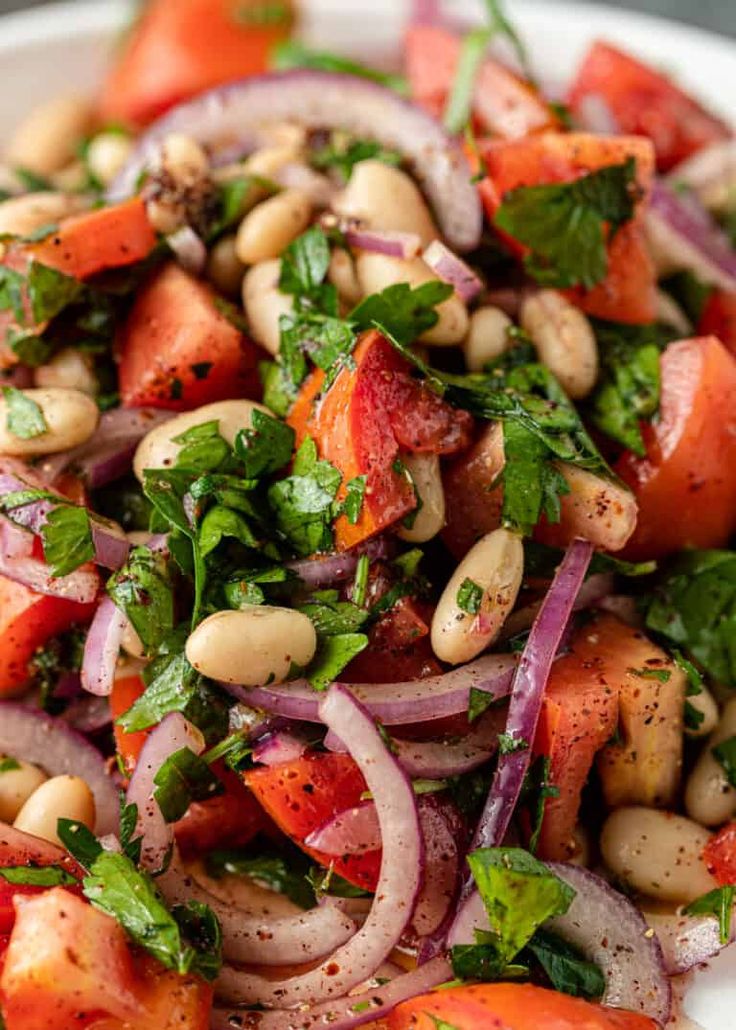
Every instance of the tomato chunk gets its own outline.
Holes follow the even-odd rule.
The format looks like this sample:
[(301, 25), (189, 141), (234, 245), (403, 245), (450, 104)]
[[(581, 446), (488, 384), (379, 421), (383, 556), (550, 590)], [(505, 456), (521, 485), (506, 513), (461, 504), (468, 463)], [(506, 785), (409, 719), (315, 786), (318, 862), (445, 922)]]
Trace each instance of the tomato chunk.
[(94, 613), (95, 603), (81, 604), (61, 598), (41, 594), (0, 575), (0, 696), (11, 694), (23, 687), (29, 676), (29, 663), (35, 651), (56, 635), (69, 629), (75, 625), (87, 623)]
[(346, 549), (379, 532), (408, 514), (417, 505), (413, 488), (396, 463), (400, 450), (440, 454), (455, 453), (469, 444), (472, 419), (467, 413), (453, 410), (421, 383), (412, 378), (408, 364), (378, 331), (368, 331), (362, 335), (353, 354), (353, 367), (342, 369), (325, 395), (320, 397), (326, 374), (317, 369), (304, 384), (287, 420), (296, 431), (298, 445), (308, 434), (316, 441), (320, 456), (334, 464), (343, 475), (340, 497), (344, 497), (347, 483), (355, 477), (366, 475), (365, 496), (357, 522), (352, 525), (345, 516), (340, 516), (334, 524), (338, 549)]
[(128, 407), (151, 406), (175, 410), (186, 410), (219, 400), (241, 397), (256, 397), (260, 388), (257, 374), (258, 348), (217, 309), (215, 292), (205, 283), (192, 276), (172, 262), (156, 273), (139, 292), (133, 308), (119, 336), (118, 345), (120, 356), (119, 381), (123, 404)]
[(349, 755), (324, 753), (306, 754), (293, 762), (255, 769), (244, 774), (244, 780), (259, 802), (281, 830), (324, 866), (332, 865), (338, 874), (361, 888), (375, 891), (380, 868), (380, 850), (336, 859), (305, 847), (304, 842), (307, 836), (337, 814), (359, 804), (367, 787), (359, 768)]
[[(632, 156), (636, 160), (637, 180), (641, 193), (633, 218), (620, 228), (608, 244), (608, 274), (601, 283), (589, 290), (577, 287), (566, 294), (586, 312), (601, 318), (630, 323), (646, 323), (654, 320), (656, 309), (656, 279), (654, 266), (647, 249), (643, 227), (643, 210), (653, 171), (653, 153), (650, 141), (636, 137), (605, 137), (582, 133), (555, 133), (549, 132), (509, 142), (490, 140), (481, 144), (481, 155), (489, 172), (478, 187), (491, 222), (506, 193), (518, 187), (570, 182), (586, 174), (608, 166), (620, 164)], [(506, 242), (522, 257), (526, 252), (523, 246), (506, 235)]]
[[(521, 137), (529, 133), (558, 127), (558, 121), (551, 109), (532, 85), (515, 74), (498, 61), (488, 57), (482, 63), (477, 76), (473, 110), (478, 126), (482, 131), (510, 139)], [(440, 26), (414, 24), (407, 30), (404, 42), (405, 65), (413, 99), (437, 118), (441, 118), (454, 83), (462, 48), (462, 38)]]
[(128, 711), (143, 693), (146, 687), (140, 676), (135, 675), (116, 678), (110, 696), (110, 704), (113, 721), (113, 727), (117, 751), (122, 760), (126, 773), (130, 774), (134, 769), (141, 751), (146, 741), (149, 731), (145, 730), (129, 733), (124, 730), (117, 722), (118, 718)]
[(184, 858), (194, 858), (216, 847), (235, 848), (244, 846), (268, 823), (262, 808), (237, 775), (222, 764), (218, 763), (212, 768), (226, 789), (223, 794), (201, 802), (193, 802), (182, 819), (175, 823), (174, 828), (177, 844)]
[(569, 995), (527, 984), (511, 983), (494, 983), (448, 989), (417, 997), (398, 1006), (388, 1018), (389, 1030), (435, 1030), (443, 1023), (448, 1024), (455, 1030), (531, 1030), (636, 1030), (656, 1030), (657, 1024), (650, 1018), (636, 1013), (595, 1004)]
[(697, 326), (698, 335), (705, 336), (712, 335), (717, 337), (734, 356), (736, 356), (736, 291), (731, 292), (717, 289), (712, 291), (706, 303)]
[(705, 146), (732, 137), (732, 132), (724, 122), (710, 113), (666, 76), (609, 44), (597, 40), (588, 52), (569, 94), (569, 102), (574, 111), (580, 114), (587, 99), (602, 100), (620, 132), (648, 136), (654, 143), (659, 171), (667, 171)]
[(669, 345), (661, 357), (661, 398), (659, 419), (642, 427), (648, 455), (641, 460), (627, 451), (614, 467), (635, 493), (640, 508), (636, 531), (623, 554), (634, 560), (664, 557), (685, 547), (714, 548), (725, 546), (736, 527), (736, 361), (715, 336), (680, 341)]
[(89, 1026), (89, 1030), (208, 1030), (211, 1016), (213, 988), (197, 977), (189, 975), (180, 975), (174, 971), (165, 969), (157, 962), (148, 956), (143, 955), (134, 959), (136, 975), (135, 994), (142, 1011), (131, 1021), (112, 1018), (94, 1019)]
[[(251, 0), (152, 0), (141, 15), (118, 61), (107, 78), (99, 102), (101, 120), (144, 125), (174, 105), (210, 87), (267, 70), (269, 54), (273, 45), (289, 33), (292, 21), (292, 5), (288, 2), (273, 5)], [(269, 20), (266, 16), (268, 7), (278, 8), (277, 17)]]
[[(75, 861), (63, 850), (55, 845), (0, 823), (0, 868), (30, 865), (36, 866), (57, 865), (76, 878), (81, 878), (82, 871)], [(13, 899), (17, 896), (32, 896), (43, 892), (47, 888), (13, 884), (0, 877), (0, 937), (10, 933), (15, 922), (15, 910)], [(67, 890), (77, 890), (73, 886)]]
[(727, 885), (736, 884), (736, 823), (730, 823), (723, 827), (710, 838), (703, 852), (703, 857), (710, 873), (714, 876), (720, 885)]

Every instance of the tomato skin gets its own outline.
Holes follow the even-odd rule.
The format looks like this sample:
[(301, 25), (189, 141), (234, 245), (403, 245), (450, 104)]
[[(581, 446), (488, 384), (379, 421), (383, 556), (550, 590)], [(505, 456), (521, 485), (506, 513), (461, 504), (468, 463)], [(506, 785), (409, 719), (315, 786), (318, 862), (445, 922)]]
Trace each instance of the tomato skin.
[(719, 884), (723, 886), (736, 884), (736, 823), (730, 823), (723, 827), (710, 838), (703, 852), (703, 857), (710, 873), (715, 877)]
[[(99, 99), (100, 117), (103, 121), (145, 125), (170, 107), (211, 87), (242, 77), (258, 74), (267, 70), (269, 54), (273, 45), (288, 34), (292, 23), (291, 4), (287, 4), (288, 17), (275, 25), (259, 25), (238, 17), (238, 0), (152, 0), (140, 17), (119, 59), (110, 72)], [(240, 10), (248, 5), (240, 2)]]
[(736, 291), (728, 291), (716, 289), (711, 292), (697, 325), (698, 336), (707, 336), (712, 335), (718, 338), (731, 353), (736, 357)]
[(586, 97), (601, 97), (620, 132), (648, 136), (652, 141), (656, 151), (658, 169), (664, 173), (709, 144), (730, 138), (733, 134), (725, 123), (708, 112), (695, 100), (664, 75), (609, 44), (597, 40), (592, 46), (584, 60), (569, 94), (569, 104), (578, 115)]
[(174, 828), (177, 844), (184, 859), (194, 858), (217, 847), (230, 848), (242, 847), (267, 825), (267, 820), (261, 807), (243, 784), (239, 776), (220, 762), (215, 764), (213, 770), (225, 787), (225, 793), (204, 801), (192, 803), (183, 818), (174, 824)]
[(257, 372), (259, 349), (217, 310), (215, 293), (210, 286), (192, 276), (175, 263), (170, 263), (157, 272), (138, 293), (133, 308), (119, 334), (117, 345), (120, 356), (119, 379), (122, 402), (127, 407), (150, 406), (178, 411), (191, 409), (220, 400), (244, 397), (255, 398), (260, 390)]
[(715, 336), (679, 341), (668, 346), (661, 357), (661, 401), (658, 421), (642, 426), (648, 457), (641, 459), (626, 451), (613, 468), (634, 492), (639, 506), (637, 529), (621, 555), (632, 560), (660, 558), (687, 547), (716, 548), (725, 546), (736, 527), (736, 361)]
[[(60, 866), (71, 875), (78, 879), (82, 877), (83, 871), (73, 859), (62, 849), (46, 841), (0, 823), (0, 868), (29, 865), (38, 866), (55, 865)], [(13, 899), (17, 896), (33, 896), (44, 892), (48, 888), (12, 884), (0, 878), (0, 937), (11, 933), (15, 920), (15, 910)], [(79, 895), (79, 890), (72, 885), (63, 889)]]
[[(620, 228), (608, 245), (608, 274), (601, 283), (589, 290), (581, 287), (565, 291), (567, 296), (586, 313), (605, 319), (636, 324), (654, 321), (656, 311), (656, 274), (645, 240), (643, 225), (643, 206), (652, 179), (654, 158), (651, 142), (641, 137), (605, 137), (582, 133), (546, 133), (512, 141), (487, 140), (480, 144), (480, 152), (489, 173), (478, 186), (491, 224), (506, 192), (519, 187), (575, 181), (581, 175), (623, 162), (631, 156), (636, 160), (637, 180), (641, 195), (632, 219)], [(520, 257), (524, 255), (525, 247), (507, 236), (503, 238)]]
[(133, 771), (139, 756), (148, 736), (149, 730), (144, 730), (128, 733), (117, 723), (118, 718), (128, 711), (145, 691), (145, 684), (140, 676), (134, 675), (116, 678), (110, 696), (110, 704), (113, 721), (113, 729), (117, 751), (122, 760), (126, 772), (129, 776)]
[(4, 576), (0, 576), (0, 697), (17, 693), (26, 683), (29, 673), (29, 663), (35, 651), (53, 637), (77, 624), (89, 622), (95, 610), (95, 603), (81, 604), (61, 598), (40, 594)]
[(254, 769), (243, 774), (243, 780), (279, 828), (304, 850), (325, 866), (333, 865), (336, 872), (357, 886), (374, 892), (378, 881), (381, 852), (377, 851), (336, 859), (305, 847), (303, 842), (307, 836), (337, 814), (360, 803), (362, 796), (367, 789), (365, 781), (356, 763), (349, 755), (333, 753), (311, 753), (287, 763)]
[(543, 1030), (656, 1030), (657, 1024), (650, 1018), (636, 1013), (607, 1007), (554, 991), (527, 984), (511, 983), (494, 983), (446, 989), (418, 997), (399, 1005), (388, 1018), (389, 1030), (437, 1030), (437, 1019), (450, 1023), (454, 1030)]
[(411, 377), (408, 364), (379, 332), (372, 330), (362, 335), (353, 353), (354, 368), (343, 368), (326, 394), (319, 399), (325, 379), (323, 370), (316, 370), (303, 385), (287, 419), (296, 432), (298, 445), (309, 435), (316, 441), (320, 456), (335, 465), (344, 476), (338, 497), (344, 498), (348, 481), (360, 475), (366, 475), (366, 493), (358, 520), (353, 525), (342, 515), (335, 522), (336, 545), (340, 551), (352, 547), (402, 518), (415, 508), (416, 501), (413, 488), (402, 473), (394, 467), (401, 448), (414, 452), (452, 454), (468, 445), (472, 420), (466, 413), (454, 411), (427, 388)]
[(142, 954), (133, 958), (136, 974), (135, 995), (143, 1011), (132, 1021), (109, 1018), (95, 1019), (89, 1025), (89, 1030), (209, 1030), (214, 988), (197, 977), (189, 975), (181, 975), (165, 968), (149, 956)]
[[(474, 116), (481, 130), (506, 138), (516, 138), (530, 133), (558, 127), (558, 120), (533, 86), (492, 58), (487, 58), (481, 65), (477, 75), (474, 108)], [(415, 24), (409, 27), (404, 37), (404, 58), (413, 100), (435, 117), (441, 118), (454, 83), (462, 48), (462, 38), (444, 28), (435, 25)]]

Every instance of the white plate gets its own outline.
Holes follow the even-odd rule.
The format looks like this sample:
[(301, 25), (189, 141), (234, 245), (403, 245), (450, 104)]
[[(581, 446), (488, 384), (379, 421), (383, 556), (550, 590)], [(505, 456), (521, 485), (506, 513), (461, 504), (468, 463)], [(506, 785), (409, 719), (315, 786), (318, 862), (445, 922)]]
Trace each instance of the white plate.
[[(736, 112), (730, 106), (736, 96), (736, 44), (712, 34), (662, 19), (587, 4), (532, 0), (507, 0), (508, 10), (527, 41), (534, 66), (545, 81), (565, 83), (593, 38), (603, 37), (676, 74), (680, 82), (736, 125)], [(0, 92), (0, 141), (28, 109), (56, 91), (89, 90), (100, 80), (111, 46), (132, 5), (124, 0), (83, 1), (56, 4), (0, 19), (0, 64), (4, 88)], [(392, 50), (397, 53), (401, 27), (408, 8), (407, 0), (305, 0), (304, 34), (310, 42), (356, 55), (375, 54)], [(736, 945), (694, 976), (685, 1001), (685, 1011), (705, 1030), (733, 1030), (736, 1025)], [(446, 12), (463, 17), (481, 16), (482, 0), (447, 0)]]

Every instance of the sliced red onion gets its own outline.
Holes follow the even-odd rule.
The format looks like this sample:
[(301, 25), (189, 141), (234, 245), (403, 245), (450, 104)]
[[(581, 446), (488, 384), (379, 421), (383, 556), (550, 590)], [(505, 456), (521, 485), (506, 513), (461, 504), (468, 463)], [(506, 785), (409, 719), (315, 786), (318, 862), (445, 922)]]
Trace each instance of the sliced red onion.
[(42, 561), (32, 556), (32, 535), (27, 531), (20, 528), (4, 516), (0, 516), (0, 574), (39, 593), (83, 604), (90, 604), (97, 595), (99, 580), (95, 570), (83, 567), (66, 576), (53, 578), (47, 565)]
[(359, 138), (368, 138), (401, 153), (413, 169), (436, 214), (443, 233), (451, 245), (461, 251), (474, 249), (480, 239), (482, 220), (480, 201), (461, 144), (450, 137), (434, 119), (389, 89), (363, 79), (347, 75), (300, 69), (250, 78), (210, 91), (177, 107), (156, 122), (142, 135), (132, 157), (108, 190), (108, 201), (118, 201), (133, 194), (140, 175), (157, 160), (161, 141), (170, 133), (183, 132), (209, 147), (223, 140), (247, 137), (263, 123), (295, 121), (310, 129), (341, 129)]
[(138, 811), (136, 834), (143, 837), (141, 866), (155, 873), (164, 867), (173, 843), (173, 829), (165, 820), (154, 797), (154, 778), (166, 760), (173, 754), (186, 747), (198, 755), (202, 752), (204, 745), (201, 733), (179, 713), (174, 712), (167, 715), (149, 734), (137, 762), (129, 783), (126, 795), (126, 804), (136, 804)]
[(389, 557), (391, 552), (388, 539), (384, 536), (377, 536), (359, 547), (347, 552), (329, 554), (313, 558), (292, 560), (286, 563), (286, 567), (301, 579), (307, 588), (311, 590), (331, 585), (351, 579), (355, 574), (359, 557), (365, 555), (371, 560), (380, 560)]
[(508, 750), (500, 756), (490, 791), (473, 840), (473, 848), (499, 846), (505, 836), (531, 760), (531, 749), (552, 664), (562, 640), (593, 553), (591, 542), (575, 539), (568, 548), (534, 622), (514, 676), (505, 734), (519, 745), (517, 750)]
[[(71, 727), (81, 733), (92, 734), (108, 727), (112, 721), (112, 714), (108, 697), (84, 696), (73, 699), (61, 716)], [(54, 696), (59, 696), (57, 691)]]
[[(469, 664), (438, 676), (398, 683), (348, 685), (347, 689), (381, 723), (388, 726), (432, 721), (467, 712), (472, 689), (488, 693), (494, 701), (508, 696), (516, 662), (514, 655), (485, 655)], [(288, 683), (254, 688), (222, 684), (223, 688), (250, 706), (299, 721), (320, 722), (319, 707), (320, 695), (303, 679)]]
[(424, 848), (416, 800), (411, 784), (386, 746), (371, 716), (345, 687), (334, 684), (320, 703), (320, 717), (325, 724), (347, 743), (374, 799), (384, 844), (379, 879), (371, 910), (364, 924), (346, 944), (337, 949), (316, 968), (306, 973), (276, 982), (229, 967), (223, 969), (218, 982), (218, 990), (223, 997), (238, 1004), (259, 1003), (271, 1008), (298, 1005), (313, 1005), (331, 998), (339, 998), (371, 976), (388, 957), (411, 919), (423, 877)]
[[(251, 1025), (256, 1030), (347, 1030), (381, 1019), (399, 1004), (421, 994), (452, 978), (451, 965), (443, 958), (437, 958), (384, 984), (373, 986), (359, 993), (350, 994), (343, 998), (296, 1011), (261, 1011), (257, 1013), (219, 1008), (213, 1009), (211, 1025), (212, 1030), (245, 1030)], [(255, 1015), (257, 1022), (251, 1022)]]
[(380, 849), (382, 845), (381, 832), (376, 807), (373, 801), (365, 801), (360, 804), (340, 812), (321, 826), (311, 832), (305, 840), (307, 846), (330, 856), (343, 856), (359, 854)]
[(473, 300), (483, 289), (483, 283), (468, 265), (443, 243), (435, 239), (425, 250), (422, 256), (424, 261), (437, 275), (440, 279), (453, 286), (455, 291), (462, 300), (467, 303)]
[(713, 916), (692, 916), (681, 914), (662, 914), (645, 912), (644, 917), (647, 924), (655, 932), (662, 950), (665, 968), (668, 974), (675, 975), (684, 973), (715, 956), (736, 939), (736, 916), (732, 916), (729, 937), (729, 941), (724, 944), (721, 940), (718, 920)]
[(736, 188), (736, 140), (730, 139), (714, 143), (700, 150), (680, 164), (669, 174), (668, 181), (674, 186), (685, 184), (695, 192), (703, 206), (710, 210), (727, 208)]
[(44, 712), (11, 702), (0, 702), (0, 752), (40, 766), (51, 776), (70, 775), (81, 777), (87, 784), (94, 795), (96, 810), (95, 832), (99, 835), (116, 832), (118, 825), (118, 793), (114, 781), (108, 774), (105, 760), (98, 750), (89, 743), (85, 737), (71, 729), (63, 719), (52, 717)]
[(270, 766), (293, 761), (299, 758), (307, 750), (307, 741), (302, 737), (283, 728), (266, 734), (254, 747), (252, 756), (255, 762)]
[(173, 253), (179, 265), (186, 271), (196, 276), (200, 275), (204, 270), (207, 259), (207, 249), (205, 243), (190, 226), (186, 225), (166, 237), (166, 243)]
[(110, 523), (106, 520), (102, 521), (98, 516), (93, 516), (90, 521), (93, 543), (95, 551), (94, 561), (103, 568), (115, 570), (122, 568), (127, 562), (131, 546), (124, 532), (117, 526)]
[(661, 180), (653, 185), (647, 219), (647, 233), (657, 261), (668, 271), (689, 269), (705, 282), (730, 291), (736, 290), (736, 252), (731, 246), (726, 236), (700, 204), (694, 195), (682, 196)]
[(226, 958), (233, 962), (277, 966), (317, 961), (347, 942), (356, 933), (356, 923), (337, 905), (326, 899), (319, 905), (307, 911), (285, 916), (271, 914), (261, 906), (257, 912), (246, 911), (215, 896), (182, 869), (179, 857), (175, 855), (168, 870), (157, 879), (157, 885), (170, 904), (186, 904), (190, 899), (206, 904), (214, 911), (220, 922), (223, 935), (223, 950)]
[(111, 693), (115, 676), (115, 669), (123, 637), (128, 624), (125, 614), (117, 607), (109, 596), (104, 595), (99, 604), (85, 640), (81, 677), (82, 686), (88, 693), (104, 697)]
[(361, 229), (348, 229), (345, 233), (346, 241), (351, 247), (368, 252), (404, 259), (409, 259), (414, 257), (418, 254), (421, 247), (421, 239), (416, 233), (395, 232)]

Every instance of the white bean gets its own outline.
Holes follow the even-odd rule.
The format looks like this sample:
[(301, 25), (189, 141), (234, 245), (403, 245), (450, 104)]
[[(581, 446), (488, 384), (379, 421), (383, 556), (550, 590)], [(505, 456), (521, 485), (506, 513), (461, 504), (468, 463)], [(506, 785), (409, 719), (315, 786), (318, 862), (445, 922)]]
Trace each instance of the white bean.
[(124, 165), (130, 155), (133, 145), (131, 138), (123, 133), (109, 131), (100, 133), (91, 140), (87, 149), (86, 160), (89, 169), (99, 182), (106, 186), (110, 184)]
[(218, 291), (229, 297), (237, 297), (240, 293), (245, 272), (245, 268), (238, 258), (236, 251), (236, 239), (234, 235), (226, 235), (212, 247), (209, 254), (206, 271), (208, 278)]
[(183, 134), (175, 133), (166, 136), (160, 147), (153, 181), (154, 191), (146, 206), (148, 218), (154, 228), (161, 233), (169, 235), (192, 219), (195, 212), (199, 212), (211, 186), (209, 174), (209, 161), (205, 152), (196, 140)]
[[(705, 744), (701, 753), (687, 780), (684, 798), (685, 808), (689, 816), (705, 826), (716, 826), (731, 819), (736, 811), (736, 788), (731, 786), (723, 766), (712, 753), (713, 747), (736, 735), (736, 698), (732, 698), (725, 706), (716, 730)], [(690, 701), (697, 701), (696, 697)]]
[(90, 396), (96, 396), (99, 386), (98, 381), (92, 369), (92, 363), (88, 356), (76, 348), (66, 347), (53, 356), (47, 363), (36, 368), (34, 372), (34, 384), (40, 388), (55, 388), (74, 389)]
[(253, 411), (267, 412), (266, 408), (255, 402), (243, 399), (221, 401), (203, 406), (193, 411), (182, 413), (152, 429), (141, 441), (134, 456), (133, 467), (136, 477), (142, 482), (145, 469), (170, 467), (175, 463), (182, 445), (174, 440), (191, 428), (217, 420), (220, 435), (232, 446), (239, 430), (251, 427)]
[[(12, 823), (32, 793), (46, 781), (47, 776), (39, 767), (17, 759), (17, 768), (0, 769), (0, 821), (7, 823)], [(0, 768), (6, 759), (1, 755), (0, 760)]]
[(293, 309), (293, 297), (281, 292), (278, 287), (281, 265), (280, 260), (272, 260), (255, 265), (247, 272), (243, 281), (242, 298), (250, 331), (254, 339), (258, 343), (273, 356), (278, 355), (280, 344), (280, 332), (279, 321), (282, 315), (290, 314)]
[(61, 775), (49, 779), (34, 791), (25, 803), (13, 823), (15, 828), (57, 844), (62, 844), (57, 835), (57, 819), (64, 818), (81, 823), (90, 829), (94, 827), (96, 815), (94, 797), (86, 782), (77, 776)]
[(562, 520), (569, 536), (580, 536), (592, 542), (597, 547), (605, 550), (618, 551), (627, 543), (637, 525), (638, 507), (634, 494), (621, 484), (601, 477), (590, 471), (559, 462), (557, 466), (571, 491), (561, 497)]
[(513, 325), (512, 321), (506, 313), (499, 308), (491, 306), (479, 308), (470, 315), (469, 329), (463, 344), (466, 367), (470, 373), (481, 372), (486, 364), (499, 358), (513, 346), (513, 340), (509, 334), (509, 330)]
[[(710, 690), (703, 684), (699, 694), (688, 697), (687, 702), (702, 718), (697, 727), (691, 728), (685, 727), (684, 731), (687, 736), (694, 739), (707, 736), (714, 731), (719, 721), (719, 712), (717, 703)], [(736, 732), (736, 726), (733, 731)]]
[(405, 541), (415, 543), (424, 543), (435, 537), (445, 526), (445, 498), (441, 475), (439, 456), (431, 454), (403, 454), (402, 460), (410, 475), (421, 505), (415, 514), (410, 527), (403, 525), (398, 529), (398, 536)]
[(42, 193), (32, 193), (6, 200), (0, 203), (0, 233), (27, 236), (43, 226), (53, 224), (81, 210), (84, 205), (80, 198), (57, 192), (44, 192)]
[(194, 668), (209, 678), (230, 683), (252, 686), (268, 683), (281, 683), (288, 677), (293, 666), (304, 667), (310, 662), (316, 651), (317, 639), (313, 624), (307, 616), (292, 609), (269, 606), (248, 605), (239, 610), (220, 611), (206, 618), (190, 635), (186, 644), (186, 656)]
[(7, 148), (5, 158), (9, 164), (26, 168), (42, 176), (52, 174), (62, 168), (75, 157), (77, 145), (88, 130), (92, 115), (92, 106), (89, 101), (78, 96), (56, 96), (34, 109), (17, 128)]
[(637, 890), (659, 900), (685, 904), (715, 888), (717, 884), (708, 871), (702, 856), (702, 851), (710, 836), (709, 832), (685, 817), (654, 809), (639, 807), (626, 807), (614, 811), (604, 824), (600, 841), (602, 856), (609, 869)]
[(401, 170), (377, 160), (366, 160), (357, 164), (344, 191), (336, 198), (333, 206), (336, 213), (346, 218), (353, 219), (371, 229), (382, 231), (396, 231), (419, 234), (423, 248), (438, 238), (439, 234), (426, 203), (418, 187), (410, 176)]
[[(368, 295), (379, 292), (397, 283), (407, 283), (413, 288), (428, 282), (441, 281), (420, 257), (406, 260), (374, 253), (362, 252), (356, 259), (357, 274), (364, 294)], [(469, 318), (466, 306), (455, 292), (437, 307), (438, 321), (434, 327), (424, 332), (419, 339), (424, 343), (444, 346), (461, 343), (468, 331)]]
[(94, 401), (87, 395), (77, 390), (53, 388), (23, 390), (23, 394), (40, 407), (47, 427), (46, 431), (27, 439), (15, 435), (8, 426), (8, 400), (0, 397), (0, 454), (24, 458), (59, 453), (85, 442), (94, 434), (99, 418), (99, 411)]
[(362, 298), (362, 291), (357, 275), (355, 263), (350, 253), (339, 246), (332, 252), (328, 272), (328, 280), (337, 290), (340, 300), (349, 308), (356, 306)]
[(589, 321), (583, 313), (559, 293), (553, 290), (543, 290), (526, 297), (522, 303), (520, 317), (522, 327), (530, 337), (538, 353), (540, 361), (550, 369), (559, 381), (566, 393), (573, 399), (582, 399), (593, 389), (598, 375), (598, 354), (596, 340)]
[(180, 186), (194, 186), (209, 174), (209, 161), (204, 150), (194, 138), (182, 133), (171, 133), (165, 137), (161, 145), (158, 158), (159, 168), (164, 171)]
[(273, 179), (283, 167), (295, 161), (299, 160), (302, 155), (302, 146), (294, 143), (286, 142), (260, 149), (252, 154), (241, 167), (243, 173), (267, 179)]
[[(478, 655), (496, 639), (507, 617), (513, 609), (522, 582), (524, 561), (522, 540), (518, 535), (500, 527), (487, 535), (474, 545), (459, 565), (443, 592), (433, 616), (431, 628), (431, 643), (436, 656), (452, 665), (466, 662)], [(477, 613), (468, 612), (458, 603), (458, 595), (466, 580), (480, 588), (482, 593)]]
[(241, 222), (236, 239), (236, 251), (238, 259), (245, 265), (252, 265), (279, 257), (288, 245), (306, 229), (311, 218), (312, 206), (309, 197), (300, 190), (289, 189), (275, 195), (256, 206)]

